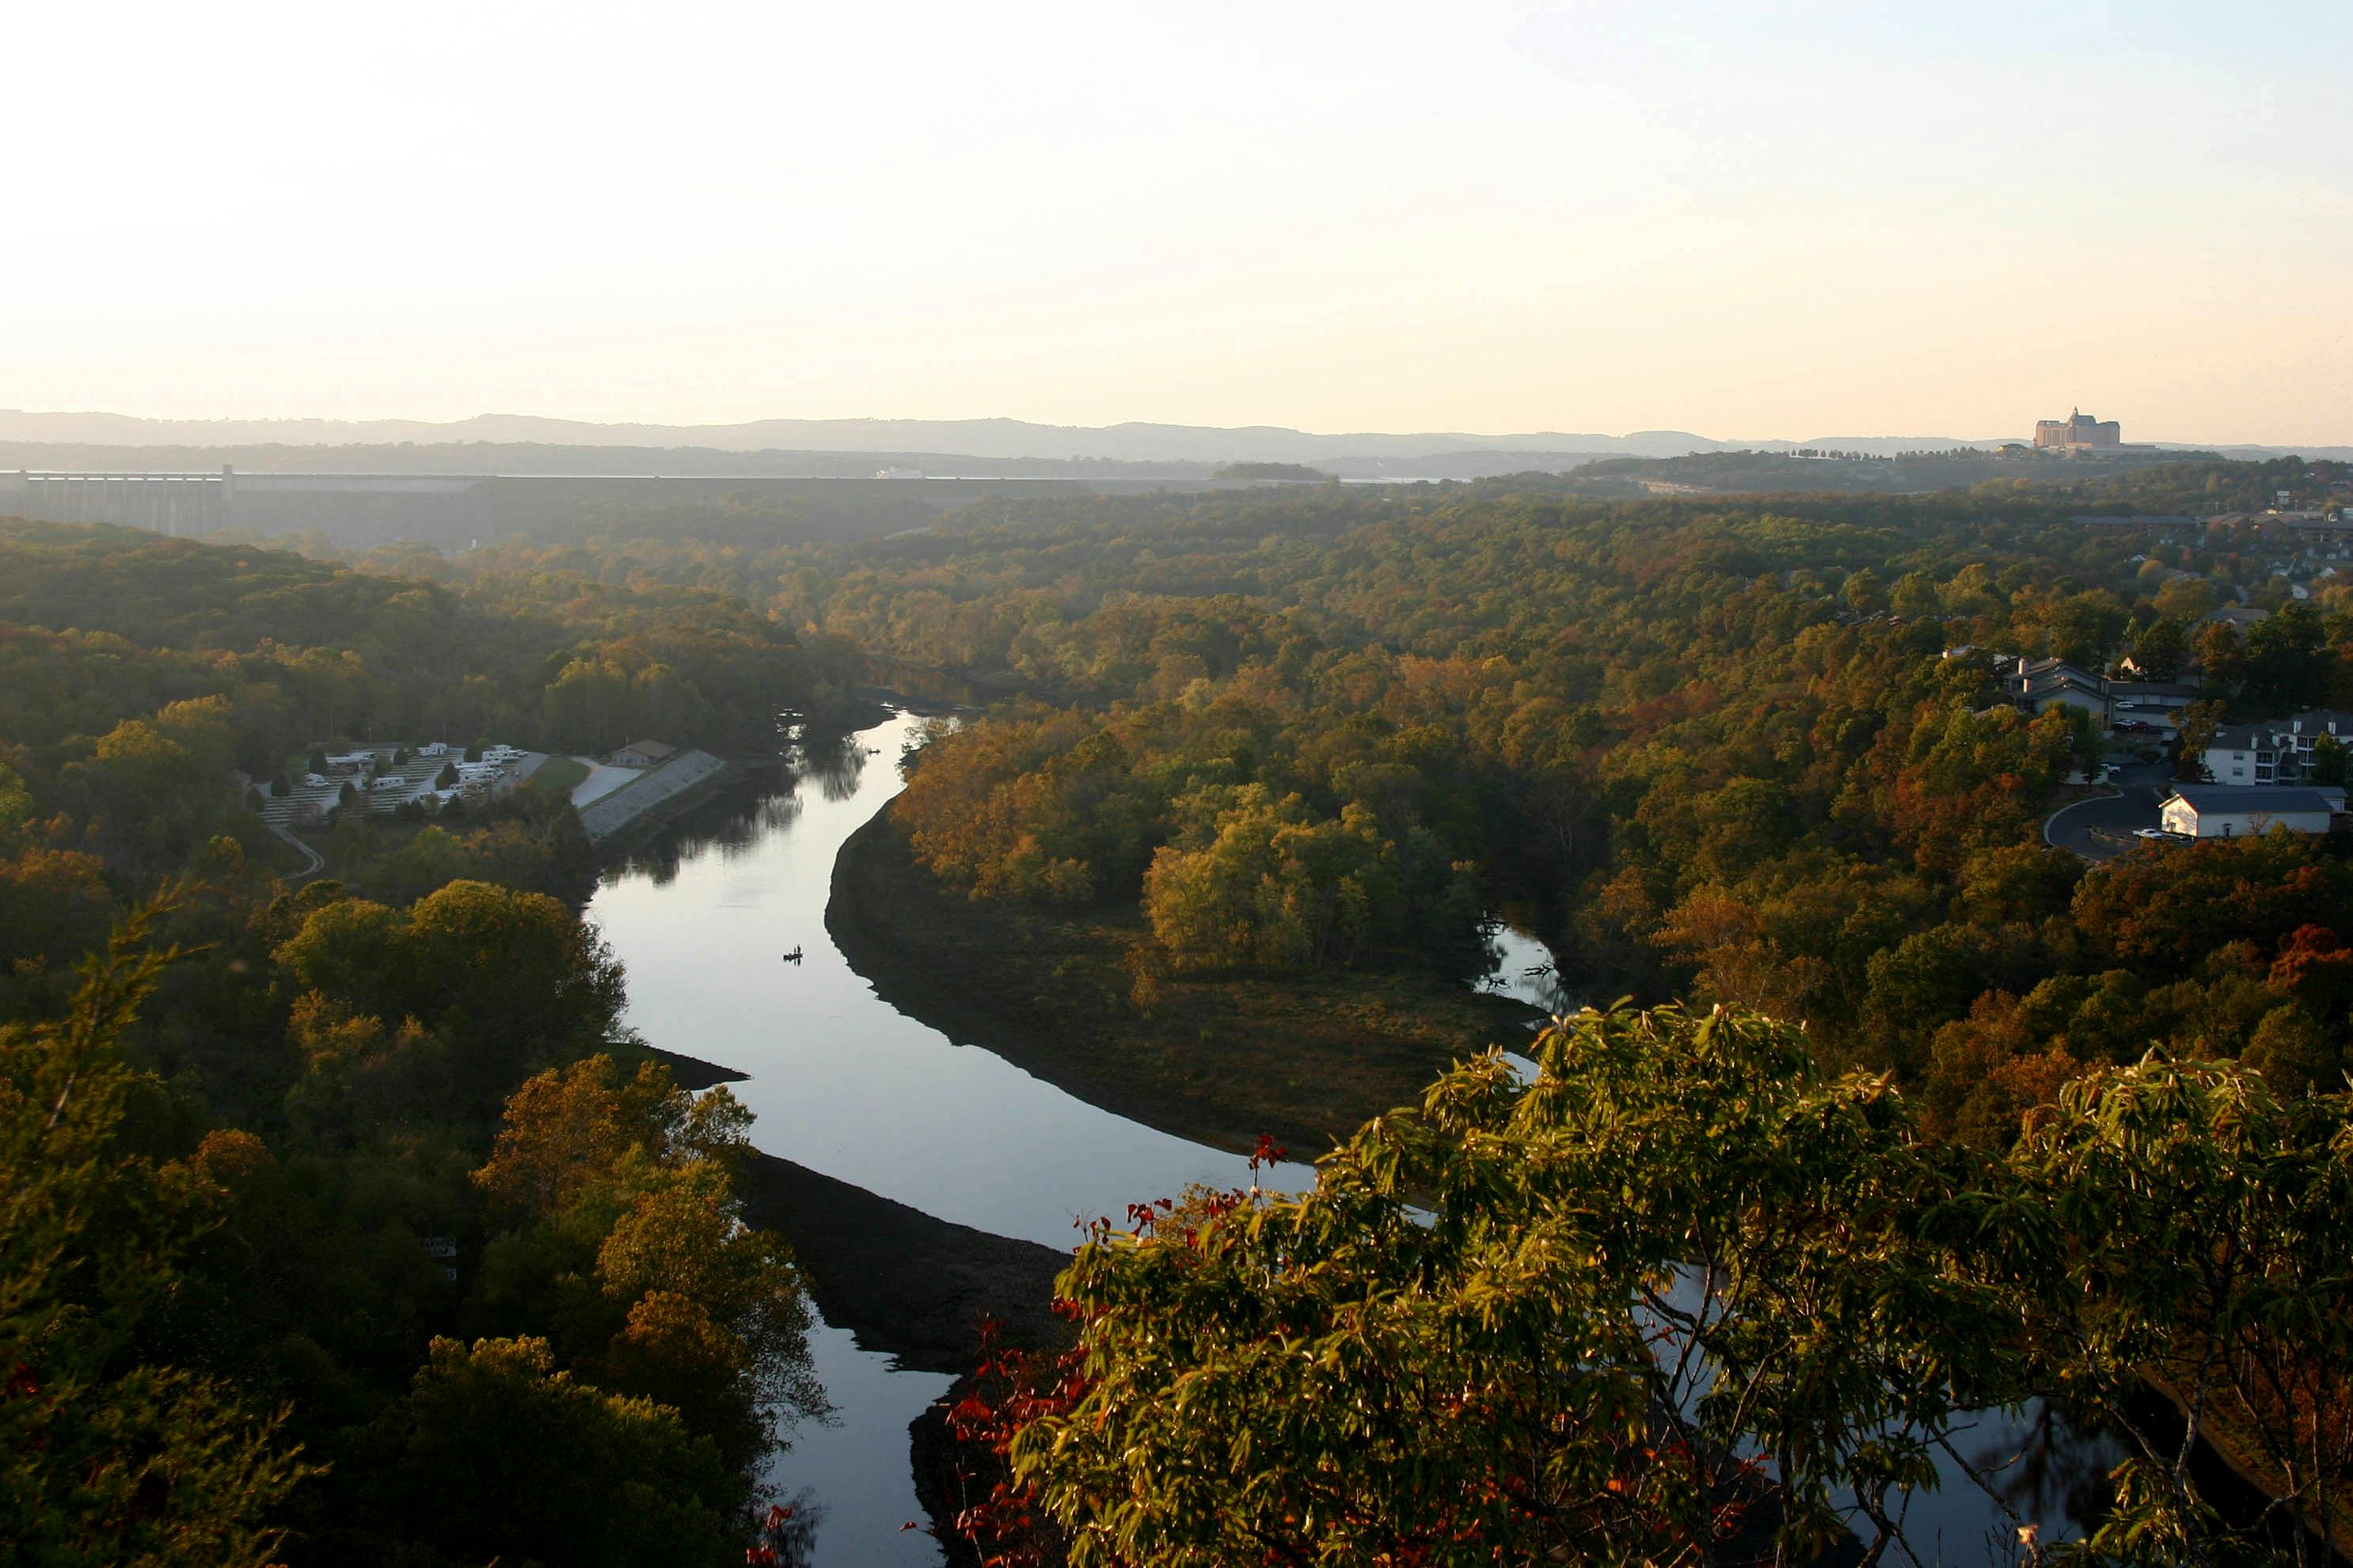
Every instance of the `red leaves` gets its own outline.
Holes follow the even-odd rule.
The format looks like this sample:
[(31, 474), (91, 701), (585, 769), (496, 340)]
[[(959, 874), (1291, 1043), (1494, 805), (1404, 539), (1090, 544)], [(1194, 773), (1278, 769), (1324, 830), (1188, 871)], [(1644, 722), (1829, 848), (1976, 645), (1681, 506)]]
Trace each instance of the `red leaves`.
[[(950, 1531), (970, 1543), (988, 1568), (1040, 1568), (1060, 1561), (1035, 1488), (1013, 1479), (1007, 1462), (1014, 1435), (1034, 1421), (1071, 1412), (1090, 1388), (1081, 1354), (1075, 1348), (1054, 1353), (1031, 1352), (1004, 1344), (1001, 1323), (986, 1318), (978, 1324), (984, 1352), (966, 1393), (944, 1413), (948, 1427), (962, 1449), (953, 1459), (963, 1496), (971, 1500), (955, 1516)], [(1054, 1310), (1068, 1319), (1084, 1315), (1075, 1303), (1058, 1298)]]
[(2353, 952), (2331, 927), (2306, 922), (2281, 940), (2279, 952), (2268, 973), (2271, 987), (2297, 998), (2323, 1017), (2353, 996)]

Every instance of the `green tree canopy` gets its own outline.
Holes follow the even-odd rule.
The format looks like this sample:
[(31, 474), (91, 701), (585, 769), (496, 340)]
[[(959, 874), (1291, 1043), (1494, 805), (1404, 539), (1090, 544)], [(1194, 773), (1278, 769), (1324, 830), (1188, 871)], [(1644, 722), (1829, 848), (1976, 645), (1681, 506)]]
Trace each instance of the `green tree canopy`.
[(141, 1334), (176, 1288), (178, 1262), (205, 1224), (215, 1190), (189, 1165), (160, 1164), (124, 1147), (125, 1102), (135, 1082), (119, 1050), (170, 955), (144, 947), (154, 910), (121, 927), (105, 952), (85, 963), (80, 987), (62, 1017), (0, 1028), (0, 1535), (16, 1562), (94, 1567), (120, 1563), (259, 1565), (275, 1562), (284, 1535), (271, 1513), (306, 1471), (275, 1436), (283, 1414), (252, 1410), (227, 1382), (153, 1359)]
[(559, 1371), (545, 1340), (436, 1341), (409, 1395), (378, 1424), (385, 1509), (412, 1522), (419, 1536), (459, 1562), (506, 1560), (627, 1568), (653, 1562), (716, 1566), (735, 1560), (742, 1549), (730, 1528), (730, 1514), (743, 1505), (747, 1489), (709, 1439), (694, 1436), (674, 1411), (646, 1399), (607, 1393)]
[(1060, 1281), (1083, 1328), (1061, 1384), (1012, 1439), (1013, 1466), (1070, 1539), (1073, 1564), (1650, 1563), (1812, 1559), (1852, 1534), (1874, 1556), (1897, 1551), (1907, 1491), (1936, 1485), (1964, 1411), (2058, 1393), (2120, 1426), (2133, 1455), (2098, 1550), (2123, 1562), (2263, 1561), (2262, 1539), (2225, 1525), (2198, 1491), (2178, 1446), (2131, 1416), (2142, 1369), (2158, 1365), (2189, 1407), (2257, 1424), (2304, 1507), (2340, 1491), (2352, 1331), (2340, 1309), (2352, 1229), (2345, 1096), (2282, 1102), (2253, 1075), (2154, 1061), (2085, 1079), (2005, 1158), (1977, 1157), (1920, 1138), (1908, 1105), (1883, 1079), (1820, 1074), (1799, 1033), (1750, 1014), (1586, 1013), (1540, 1040), (1533, 1085), (1492, 1055), (1440, 1079), (1419, 1108), (1379, 1118), (1322, 1162), (1316, 1191), (1152, 1221), (1132, 1237), (1101, 1232)]

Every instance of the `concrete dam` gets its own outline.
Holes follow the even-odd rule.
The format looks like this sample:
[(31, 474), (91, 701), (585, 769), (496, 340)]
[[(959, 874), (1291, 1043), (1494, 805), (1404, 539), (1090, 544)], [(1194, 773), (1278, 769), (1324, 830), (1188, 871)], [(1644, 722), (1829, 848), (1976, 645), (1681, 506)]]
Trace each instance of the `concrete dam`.
[(607, 511), (733, 506), (802, 512), (818, 533), (872, 536), (926, 526), (944, 512), (985, 497), (1137, 493), (1258, 489), (1255, 481), (1167, 478), (943, 476), (924, 474), (888, 477), (715, 475), (248, 472), (226, 467), (197, 471), (0, 469), (0, 515), (43, 521), (109, 523), (190, 538), (237, 529), (265, 537), (318, 530), (346, 549), (410, 542), (457, 552)]

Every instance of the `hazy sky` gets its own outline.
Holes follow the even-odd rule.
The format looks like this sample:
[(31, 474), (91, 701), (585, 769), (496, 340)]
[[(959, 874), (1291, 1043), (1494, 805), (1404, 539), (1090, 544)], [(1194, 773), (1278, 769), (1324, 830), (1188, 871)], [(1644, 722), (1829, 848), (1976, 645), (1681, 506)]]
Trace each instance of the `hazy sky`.
[(12, 151), (0, 251), (0, 405), (191, 416), (459, 416), (487, 411), (677, 422), (855, 416), (1285, 424), (1317, 429), (1693, 430), (1723, 437), (1886, 433), (2010, 435), (2078, 403), (2140, 439), (2353, 442), (2353, 4), (663, 4), (141, 5), (35, 0), (11, 9), (0, 126)]

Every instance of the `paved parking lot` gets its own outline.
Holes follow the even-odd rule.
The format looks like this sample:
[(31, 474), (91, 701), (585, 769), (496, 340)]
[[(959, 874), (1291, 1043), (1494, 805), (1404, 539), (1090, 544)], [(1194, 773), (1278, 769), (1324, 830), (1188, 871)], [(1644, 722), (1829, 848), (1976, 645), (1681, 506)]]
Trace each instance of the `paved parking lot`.
[(2045, 825), (2045, 840), (2096, 863), (2115, 858), (2136, 846), (2135, 829), (2159, 826), (2159, 807), (2172, 785), (2172, 768), (2168, 763), (2145, 763), (2136, 761), (2119, 762), (2112, 784), (2120, 791), (2116, 796), (2085, 800), (2068, 806), (2052, 816)]
[(378, 791), (360, 785), (358, 797), (349, 808), (339, 808), (340, 793), (345, 782), (357, 783), (348, 774), (330, 773), (324, 787), (303, 784), (301, 772), (295, 773), (289, 795), (267, 799), (262, 814), (265, 822), (279, 830), (321, 825), (338, 809), (353, 809), (373, 815), (387, 815), (407, 802), (430, 794), (443, 767), (461, 759), (461, 748), (438, 756), (410, 755), (409, 761), (395, 769), (389, 759), (396, 747), (386, 744), (376, 748), (353, 747), (351, 751), (375, 750), (381, 772), (401, 775), (405, 782), (400, 788)]

